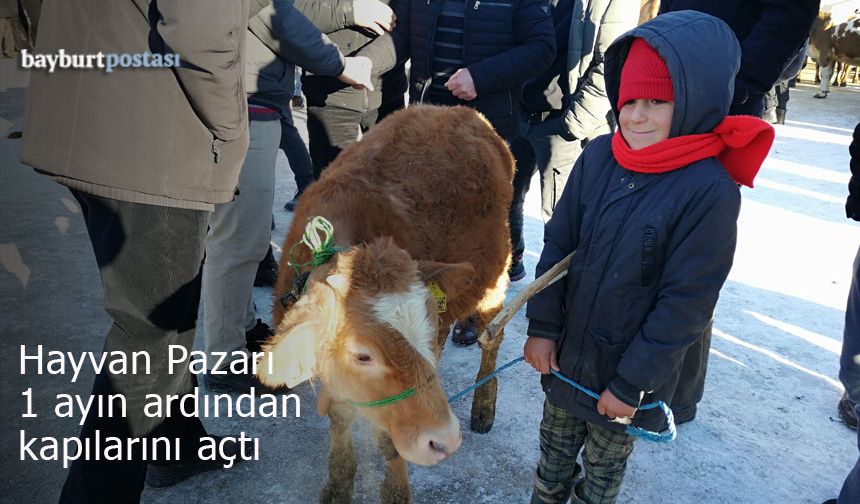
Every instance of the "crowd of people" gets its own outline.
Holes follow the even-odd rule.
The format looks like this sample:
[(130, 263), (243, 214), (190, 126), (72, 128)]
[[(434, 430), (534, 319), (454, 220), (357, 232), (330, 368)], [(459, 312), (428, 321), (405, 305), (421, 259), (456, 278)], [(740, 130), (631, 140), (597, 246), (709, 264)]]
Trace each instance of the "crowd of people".
[[(771, 146), (775, 132), (764, 120), (767, 93), (791, 76), (820, 0), (662, 0), (659, 16), (637, 27), (640, 4), (629, 0), (197, 0), (158, 2), (100, 1), (98, 17), (82, 2), (44, 2), (35, 52), (111, 53), (176, 52), (182, 57), (180, 67), (104, 73), (91, 71), (33, 72), (30, 81), (22, 161), (69, 188), (80, 205), (102, 278), (105, 308), (113, 321), (105, 341), (105, 350), (146, 351), (163, 364), (168, 344), (192, 347), (201, 297), (206, 352), (255, 351), (274, 331), (257, 313), (252, 294), (260, 263), (274, 261), (270, 244), (277, 154), (283, 148), (297, 177), (296, 200), (343, 149), (406, 102), (470, 107), (483, 114), (510, 147), (517, 163), (509, 218), (512, 253), (509, 280), (524, 279), (523, 203), (534, 175), (538, 174), (545, 233), (537, 276), (577, 249), (567, 277), (529, 301), (525, 360), (539, 372), (546, 393), (532, 503), (615, 503), (633, 445), (626, 423), (656, 431), (666, 427), (659, 411), (639, 411), (642, 404), (660, 399), (671, 405), (677, 423), (693, 421), (704, 390), (714, 308), (733, 261), (742, 184), (750, 187)], [(197, 459), (195, 443), (187, 442), (180, 462), (75, 460), (59, 498), (62, 503), (138, 502), (145, 482), (162, 487), (221, 464)], [(172, 435), (193, 440), (207, 434), (199, 419), (176, 415), (153, 420), (140, 413), (144, 393), (183, 395), (198, 384), (190, 374), (172, 375), (157, 367), (153, 377), (99, 373), (92, 394), (124, 393), (129, 402), (127, 419), (88, 414), (80, 436)], [(847, 390), (839, 410), (856, 416), (860, 397), (860, 254), (858, 250), (846, 319), (841, 378)], [(208, 388), (244, 392), (257, 384), (253, 375), (214, 368), (205, 378)], [(299, 77), (307, 108), (309, 146), (300, 139), (291, 113)], [(860, 220), (857, 125), (852, 146), (850, 218)], [(843, 487), (838, 503), (860, 502), (860, 460)], [(453, 327), (452, 341), (466, 345), (476, 342), (475, 320), (462, 320)], [(559, 383), (553, 369), (598, 391), (598, 401)]]

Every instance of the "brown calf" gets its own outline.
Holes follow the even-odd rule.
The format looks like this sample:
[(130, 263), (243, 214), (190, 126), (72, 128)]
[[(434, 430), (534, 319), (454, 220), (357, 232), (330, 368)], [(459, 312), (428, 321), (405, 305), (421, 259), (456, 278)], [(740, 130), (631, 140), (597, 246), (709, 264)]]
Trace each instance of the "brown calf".
[[(426, 465), (438, 463), (458, 449), (461, 440), (458, 420), (453, 416), (439, 382), (437, 365), (451, 323), (476, 311), (479, 332), (503, 305), (510, 259), (510, 244), (507, 217), (512, 194), (513, 160), (507, 146), (483, 117), (466, 107), (413, 106), (392, 115), (344, 151), (302, 196), (284, 245), (274, 313), (276, 334), (265, 349), (273, 353), (274, 373), (259, 376), (264, 383), (292, 385), (313, 373), (323, 383), (318, 410), (331, 418), (332, 449), (329, 460), (329, 477), (320, 500), (324, 502), (348, 502), (351, 497), (356, 464), (351, 445), (350, 424), (357, 414), (369, 419), (378, 430), (380, 446), (386, 458), (386, 476), (380, 493), (383, 502), (409, 502), (411, 498), (405, 461)], [(309, 248), (299, 244), (307, 223), (317, 215), (332, 223), (334, 244), (341, 250), (309, 273), (306, 290), (292, 306), (282, 304), (297, 278), (289, 262), (290, 250), (295, 264), (310, 261)], [(476, 391), (473, 401), (471, 427), (486, 433), (494, 424), (496, 384), (494, 379)], [(494, 370), (500, 337), (483, 349), (479, 378)], [(448, 297), (443, 304), (430, 291), (433, 283)], [(375, 407), (355, 404), (381, 400), (386, 403)], [(394, 402), (403, 392), (412, 390), (414, 394)]]

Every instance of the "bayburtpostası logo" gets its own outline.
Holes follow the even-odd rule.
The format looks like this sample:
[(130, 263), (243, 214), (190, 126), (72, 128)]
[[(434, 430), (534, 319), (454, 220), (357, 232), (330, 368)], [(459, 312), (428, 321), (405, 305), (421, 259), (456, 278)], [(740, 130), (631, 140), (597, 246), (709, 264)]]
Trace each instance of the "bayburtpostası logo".
[(21, 49), (21, 67), (25, 69), (45, 69), (49, 74), (59, 69), (101, 69), (106, 73), (110, 73), (116, 68), (167, 68), (180, 66), (180, 58), (178, 53), (169, 53), (165, 54), (145, 52), (141, 53), (104, 53), (100, 52), (95, 54), (70, 54), (61, 49), (55, 54), (31, 54), (25, 49)]

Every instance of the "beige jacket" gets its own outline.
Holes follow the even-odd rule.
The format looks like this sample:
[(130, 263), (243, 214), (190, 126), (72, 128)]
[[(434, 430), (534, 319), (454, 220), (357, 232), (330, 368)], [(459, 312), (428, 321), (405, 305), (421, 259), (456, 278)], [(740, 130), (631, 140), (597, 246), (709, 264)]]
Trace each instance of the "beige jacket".
[(133, 202), (194, 209), (211, 209), (213, 204), (232, 200), (248, 142), (246, 97), (243, 84), (243, 59), (249, 0), (191, 0), (151, 3), (147, 0), (96, 0), (88, 1), (61, 1), (44, 4), (35, 54), (57, 54), (61, 48), (68, 54), (127, 53), (178, 53), (182, 62), (180, 68), (117, 68), (108, 74), (102, 69), (32, 70), (25, 120), (22, 161), (73, 189), (100, 196)]
[(610, 123), (610, 104), (607, 99), (604, 78), (604, 52), (617, 37), (636, 26), (639, 12), (639, 3), (635, 0), (576, 0), (574, 4), (571, 23), (567, 60), (569, 88), (572, 94), (569, 108), (564, 115), (564, 128), (570, 136), (580, 139), (590, 139), (602, 134), (611, 132)]

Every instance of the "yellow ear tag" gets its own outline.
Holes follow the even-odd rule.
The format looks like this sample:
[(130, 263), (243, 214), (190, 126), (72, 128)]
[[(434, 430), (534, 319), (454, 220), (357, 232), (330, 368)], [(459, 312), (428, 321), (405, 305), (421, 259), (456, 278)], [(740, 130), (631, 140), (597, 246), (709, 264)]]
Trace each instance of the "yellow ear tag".
[(436, 301), (437, 309), (437, 313), (443, 313), (447, 312), (447, 296), (436, 281), (432, 281), (428, 283), (428, 288), (431, 294)]

